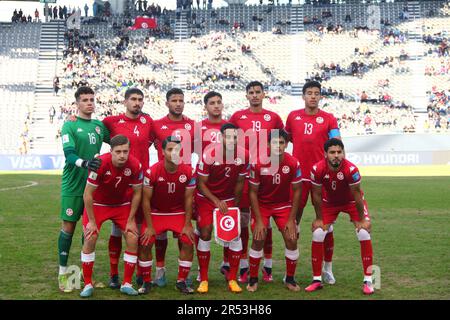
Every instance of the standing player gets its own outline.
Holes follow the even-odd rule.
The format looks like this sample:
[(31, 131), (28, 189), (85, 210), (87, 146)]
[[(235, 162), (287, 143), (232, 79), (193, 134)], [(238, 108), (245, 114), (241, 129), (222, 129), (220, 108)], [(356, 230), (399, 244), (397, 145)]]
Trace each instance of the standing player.
[(94, 91), (88, 87), (81, 87), (76, 90), (75, 97), (78, 110), (78, 115), (74, 121), (64, 123), (61, 132), (62, 141), (66, 162), (63, 171), (61, 193), (61, 210), (62, 228), (59, 235), (58, 242), (59, 264), (59, 272), (58, 281), (60, 290), (66, 292), (71, 292), (72, 290), (67, 283), (67, 263), (73, 235), (77, 222), (80, 218), (84, 210), (83, 194), (88, 174), (88, 169), (94, 171), (100, 167), (101, 160), (93, 157), (100, 152), (102, 141), (109, 142), (109, 135), (108, 131), (100, 121), (92, 119), (92, 115), (95, 110), (95, 102)]
[(178, 235), (181, 242), (179, 260), (179, 268), (176, 289), (185, 294), (191, 294), (195, 291), (186, 284), (186, 279), (192, 266), (194, 234), (191, 222), (193, 206), (193, 196), (196, 182), (191, 165), (179, 163), (180, 141), (177, 137), (169, 136), (162, 143), (162, 149), (165, 157), (145, 172), (143, 198), (142, 205), (145, 219), (142, 225), (140, 243), (141, 247), (139, 260), (142, 266), (144, 281), (143, 286), (139, 289), (139, 293), (144, 294), (148, 293), (151, 287), (151, 276), (152, 260), (151, 249), (155, 241), (155, 237), (167, 231), (171, 231)]
[[(273, 131), (269, 138), (271, 155), (278, 157), (279, 165), (274, 173), (269, 172), (269, 165), (256, 164), (251, 167), (249, 192), (251, 207), (253, 240), (249, 254), (250, 258), (250, 279), (247, 287), (248, 291), (253, 292), (257, 290), (258, 282), (259, 263), (263, 255), (263, 246), (271, 216), (282, 234), (285, 244), (286, 275), (284, 281), (288, 289), (292, 291), (299, 291), (300, 289), (294, 278), (299, 254), (297, 246), (297, 236), (295, 218), (301, 195), (301, 172), (298, 160), (285, 152), (289, 139), (288, 134), (283, 130)], [(290, 195), (292, 190), (293, 197), (291, 202)]]
[[(194, 133), (195, 121), (183, 115), (184, 107), (184, 94), (182, 90), (178, 88), (171, 88), (166, 94), (166, 105), (169, 111), (168, 115), (160, 119), (154, 121), (154, 140), (155, 146), (158, 152), (158, 159), (160, 162), (163, 158), (162, 142), (169, 136), (174, 136), (180, 139), (184, 150), (190, 145), (192, 153), (193, 149)], [(165, 255), (168, 243), (167, 237), (167, 233), (163, 233), (157, 236), (155, 245), (156, 257), (156, 275), (155, 284), (161, 287), (166, 286), (165, 270)], [(184, 152), (185, 163), (190, 164), (191, 157), (190, 153)], [(190, 141), (186, 141), (187, 137)]]
[[(130, 88), (125, 93), (124, 104), (126, 108), (125, 113), (117, 116), (110, 116), (103, 119), (103, 123), (108, 129), (111, 136), (121, 134), (127, 137), (130, 142), (130, 154), (139, 160), (143, 168), (143, 173), (149, 168), (149, 149), (152, 143), (153, 135), (153, 120), (149, 115), (141, 113), (144, 103), (144, 95), (142, 91), (137, 88)], [(109, 287), (115, 289), (119, 288), (120, 284), (118, 276), (118, 263), (120, 258), (122, 246), (122, 234), (116, 225), (112, 223), (112, 228), (109, 243), (110, 271), (110, 278)], [(142, 224), (143, 216), (141, 207), (140, 205), (136, 215), (136, 222), (138, 226)], [(137, 270), (138, 285), (142, 285), (140, 267), (138, 263)]]
[[(198, 130), (198, 136), (196, 137), (194, 142), (195, 146), (195, 151), (202, 157), (205, 153), (210, 154), (213, 149), (207, 147), (211, 145), (213, 146), (217, 143), (221, 143), (221, 126), (228, 122), (222, 118), (222, 112), (224, 107), (221, 93), (210, 91), (204, 97), (204, 104), (208, 117), (197, 124)], [(223, 251), (223, 259), (221, 267), (221, 271), (225, 276), (229, 272), (228, 251), (228, 246), (224, 246)], [(200, 146), (196, 141), (201, 141), (201, 152), (197, 151)], [(196, 229), (195, 231), (198, 238), (199, 233), (200, 232)], [(196, 211), (194, 211), (195, 216)]]
[[(111, 220), (124, 232), (127, 248), (124, 255), (124, 279), (120, 291), (128, 295), (137, 295), (138, 293), (131, 285), (132, 278), (137, 260), (138, 232), (135, 220), (135, 214), (141, 202), (143, 173), (141, 165), (137, 159), (129, 155), (130, 145), (129, 141), (124, 135), (117, 135), (111, 139), (111, 152), (100, 156), (102, 163), (97, 173), (92, 171), (90, 172), (84, 194), (85, 211), (83, 215), (83, 223), (85, 239), (81, 257), (85, 286), (79, 296), (86, 298), (92, 296), (94, 290), (92, 284), (92, 276), (95, 257), (95, 247), (102, 224), (107, 220)], [(129, 191), (132, 187), (132, 197)]]
[(371, 269), (373, 257), (371, 238), (370, 232), (371, 226), (367, 203), (364, 199), (364, 194), (360, 187), (361, 178), (357, 167), (345, 158), (344, 146), (341, 140), (333, 138), (327, 141), (324, 146), (326, 158), (313, 165), (311, 172), (312, 195), (316, 216), (312, 226), (313, 231), (312, 254), (313, 283), (304, 290), (311, 292), (322, 288), (322, 281), (321, 272), (324, 248), (323, 243), (328, 229), (336, 220), (340, 212), (347, 212), (350, 216), (350, 220), (355, 224), (356, 234), (360, 244), (364, 276), (363, 294), (374, 294), (374, 289), (372, 283)]
[[(211, 236), (213, 225), (213, 212), (215, 208), (219, 208), (222, 213), (226, 213), (229, 207), (234, 207), (239, 205), (242, 194), (245, 178), (248, 174), (248, 152), (243, 148), (238, 148), (237, 143), (237, 128), (233, 124), (227, 123), (221, 126), (222, 142), (210, 145), (213, 149), (210, 154), (204, 153), (197, 167), (198, 181), (198, 189), (195, 200), (197, 212), (197, 225), (200, 229), (200, 237), (197, 248), (197, 254), (200, 268), (201, 282), (197, 290), (200, 293), (208, 293), (208, 273), (210, 257)], [(242, 290), (239, 286), (236, 280), (242, 248), (242, 243), (240, 237), (229, 243), (229, 247), (227, 253), (230, 266), (227, 278), (229, 290), (234, 293), (240, 293)]]
[[(321, 99), (321, 84), (315, 81), (310, 81), (305, 84), (302, 89), (305, 108), (290, 112), (286, 121), (286, 126), (285, 130), (289, 133), (293, 146), (293, 150), (292, 155), (299, 160), (303, 176), (303, 181), (302, 196), (299, 210), (296, 217), (296, 221), (299, 227), (304, 208), (306, 206), (311, 189), (311, 184), (309, 174), (313, 164), (323, 159), (323, 146), (326, 141), (331, 138), (336, 138), (340, 139), (340, 134), (336, 118), (331, 114), (319, 109), (319, 103)], [(323, 270), (324, 282), (334, 285), (335, 281), (332, 271), (332, 266), (331, 262), (332, 258), (334, 243), (333, 230), (332, 225), (325, 238), (324, 244), (325, 248), (325, 262)]]
[[(243, 130), (247, 137), (245, 143), (245, 148), (249, 151), (251, 164), (256, 164), (260, 155), (260, 141), (267, 141), (268, 133), (273, 129), (283, 129), (284, 125), (278, 114), (263, 108), (263, 101), (265, 96), (263, 84), (257, 81), (252, 81), (246, 87), (246, 97), (250, 104), (249, 108), (238, 111), (233, 114), (228, 121)], [(240, 206), (241, 210), (241, 236), (243, 245), (243, 249), (241, 261), (239, 282), (247, 282), (249, 266), (248, 264), (247, 253), (249, 235), (248, 224), (250, 219), (248, 195), (248, 181), (246, 181)], [(272, 276), (272, 229), (269, 227), (264, 248), (265, 258), (263, 272), (263, 280), (269, 282), (273, 281)]]

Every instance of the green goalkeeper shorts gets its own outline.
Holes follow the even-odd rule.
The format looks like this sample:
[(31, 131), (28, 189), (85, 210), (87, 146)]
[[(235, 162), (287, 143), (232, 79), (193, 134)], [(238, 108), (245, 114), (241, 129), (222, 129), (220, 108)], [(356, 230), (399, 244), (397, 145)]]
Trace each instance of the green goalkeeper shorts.
[(77, 222), (81, 217), (83, 213), (84, 208), (84, 204), (83, 197), (81, 196), (62, 196), (61, 199), (61, 211), (60, 215), (62, 220), (66, 221)]

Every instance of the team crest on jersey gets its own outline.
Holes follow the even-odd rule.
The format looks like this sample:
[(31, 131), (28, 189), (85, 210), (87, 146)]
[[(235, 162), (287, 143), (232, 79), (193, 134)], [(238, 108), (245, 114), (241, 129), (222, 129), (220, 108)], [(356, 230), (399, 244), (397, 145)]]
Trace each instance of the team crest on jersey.
[(98, 132), (96, 133), (100, 135), (101, 134), (101, 130), (100, 127), (96, 126), (95, 131)]
[(234, 162), (236, 166), (238, 166), (242, 164), (242, 159), (238, 158), (236, 158)]
[(190, 127), (192, 126), (188, 123), (185, 124), (185, 129), (187, 130), (191, 130), (192, 127)]
[(184, 174), (179, 177), (179, 182), (181, 183), (185, 183), (187, 180), (186, 174), (185, 176)]
[(344, 178), (344, 176), (342, 172), (338, 172), (337, 174), (337, 178), (340, 180), (343, 180)]
[(140, 120), (142, 124), (146, 124), (147, 121), (146, 120), (144, 117), (140, 117)]
[(70, 135), (66, 134), (62, 136), (62, 140), (63, 144), (70, 142), (69, 141), (69, 136)]
[(66, 215), (70, 217), (71, 216), (73, 215), (73, 210), (70, 208), (69, 207), (66, 211)]
[(131, 176), (131, 169), (127, 168), (124, 170), (124, 175), (127, 176)]
[(282, 171), (284, 174), (288, 174), (290, 171), (290, 170), (289, 166), (283, 166)]
[(269, 114), (265, 114), (264, 116), (264, 120), (267, 121), (271, 121), (271, 116)]
[(318, 124), (321, 124), (325, 121), (324, 120), (322, 117), (318, 117), (317, 116), (316, 121)]

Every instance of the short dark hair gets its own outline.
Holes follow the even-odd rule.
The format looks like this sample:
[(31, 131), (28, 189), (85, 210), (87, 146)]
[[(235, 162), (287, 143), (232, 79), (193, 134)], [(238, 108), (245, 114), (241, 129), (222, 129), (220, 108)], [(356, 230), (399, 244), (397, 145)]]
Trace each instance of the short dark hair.
[(335, 138), (332, 138), (325, 142), (324, 147), (324, 151), (327, 152), (328, 152), (328, 149), (333, 146), (340, 146), (344, 151), (344, 146), (343, 142), (339, 139)]
[(184, 91), (183, 93), (182, 89), (178, 88), (173, 88), (169, 90), (168, 90), (166, 94), (166, 101), (168, 101), (172, 95), (179, 94), (184, 95)]
[(317, 81), (309, 81), (305, 83), (302, 90), (302, 93), (305, 94), (307, 89), (310, 88), (319, 88), (320, 93), (321, 91), (321, 84)]
[(205, 105), (207, 104), (209, 99), (217, 96), (218, 97), (221, 99), (222, 99), (222, 95), (220, 93), (213, 91), (208, 92), (206, 95), (205, 95), (203, 100)]
[(268, 139), (269, 143), (271, 142), (272, 138), (279, 137), (283, 138), (287, 144), (288, 141), (289, 143), (289, 134), (283, 129), (273, 129), (269, 131)]
[(76, 101), (79, 101), (80, 96), (84, 94), (90, 94), (94, 95), (95, 94), (92, 88), (86, 86), (82, 86), (78, 88), (75, 93), (75, 97)]
[(136, 94), (141, 96), (144, 97), (144, 94), (140, 89), (136, 88), (129, 88), (131, 89), (127, 89), (125, 93), (125, 99), (128, 99), (132, 94)]
[(226, 131), (224, 130), (231, 129), (238, 129), (234, 124), (230, 123), (226, 123), (221, 126), (220, 131), (222, 134)]
[(130, 141), (129, 140), (126, 136), (119, 134), (115, 136), (110, 140), (110, 145), (111, 149), (114, 149), (114, 147), (127, 144), (130, 145)]
[(162, 149), (165, 150), (168, 143), (173, 142), (179, 144), (181, 143), (180, 139), (178, 137), (172, 136), (171, 136), (167, 137), (167, 138), (163, 140), (162, 145)]
[(255, 87), (261, 87), (261, 88), (264, 93), (264, 86), (261, 82), (257, 81), (252, 81), (246, 85), (246, 92), (248, 92), (250, 88)]

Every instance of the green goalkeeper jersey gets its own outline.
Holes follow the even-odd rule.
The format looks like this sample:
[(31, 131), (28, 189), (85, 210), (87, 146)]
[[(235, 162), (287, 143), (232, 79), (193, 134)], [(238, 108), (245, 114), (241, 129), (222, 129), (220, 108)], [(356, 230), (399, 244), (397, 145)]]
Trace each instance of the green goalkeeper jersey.
[(61, 135), (64, 153), (66, 157), (65, 165), (63, 170), (62, 181), (62, 196), (83, 196), (88, 173), (87, 168), (81, 168), (75, 165), (75, 161), (79, 159), (88, 160), (92, 159), (95, 155), (100, 153), (102, 142), (109, 143), (110, 138), (108, 129), (104, 126), (102, 122), (94, 119), (88, 120), (77, 117), (76, 121), (69, 121), (65, 122), (61, 130)]

